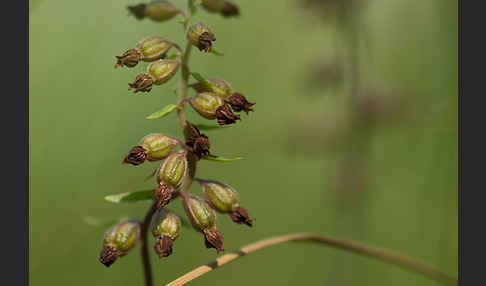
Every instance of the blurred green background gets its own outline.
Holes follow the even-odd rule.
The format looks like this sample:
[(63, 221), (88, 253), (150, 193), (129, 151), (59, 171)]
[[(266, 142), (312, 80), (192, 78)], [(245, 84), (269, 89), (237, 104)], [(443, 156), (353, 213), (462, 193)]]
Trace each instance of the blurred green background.
[[(220, 216), (218, 227), (225, 236), (225, 249), (231, 250), (265, 237), (296, 232), (312, 232), (331, 235), (389, 248), (421, 259), (457, 275), (457, 165), (457, 2), (440, 0), (371, 0), (361, 9), (358, 36), (359, 74), (363, 86), (393, 91), (386, 96), (404, 95), (408, 103), (406, 119), (369, 132), (361, 169), (366, 176), (366, 186), (355, 196), (342, 196), (336, 182), (338, 166), (348, 153), (327, 147), (316, 134), (325, 126), (341, 130), (341, 122), (329, 114), (340, 114), (342, 98), (347, 98), (347, 75), (339, 88), (329, 89), (312, 86), (312, 65), (321, 60), (332, 60), (350, 45), (346, 32), (333, 17), (296, 0), (236, 1), (243, 15), (234, 20), (199, 10), (196, 19), (208, 23), (216, 34), (215, 47), (225, 53), (223, 57), (192, 51), (191, 68), (206, 76), (224, 78), (256, 104), (255, 111), (231, 128), (205, 132), (211, 139), (213, 154), (230, 157), (243, 156), (244, 160), (232, 163), (200, 162), (198, 177), (218, 179), (235, 187), (241, 193), (242, 203), (256, 219), (254, 228), (233, 224), (227, 216)], [(171, 89), (178, 86), (179, 75), (163, 86), (157, 86), (147, 95), (134, 95), (127, 91), (127, 83), (146, 68), (145, 62), (132, 69), (114, 69), (115, 57), (147, 35), (158, 35), (182, 43), (182, 27), (176, 20), (166, 23), (155, 23), (148, 20), (138, 21), (128, 15), (126, 5), (140, 3), (135, 0), (88, 0), (82, 1), (34, 0), (30, 3), (30, 107), (30, 280), (32, 285), (143, 285), (139, 247), (108, 269), (97, 261), (105, 228), (85, 224), (85, 217), (113, 219), (124, 216), (143, 216), (148, 202), (116, 205), (103, 201), (104, 195), (151, 188), (155, 183), (143, 181), (155, 165), (147, 163), (138, 167), (119, 164), (127, 151), (147, 133), (162, 132), (179, 137), (175, 113), (163, 119), (149, 121), (144, 117), (177, 99)], [(381, 262), (315, 244), (288, 243), (249, 255), (194, 281), (192, 285), (437, 285), (441, 283)], [(152, 255), (156, 285), (163, 285), (195, 267), (216, 258), (216, 252), (205, 248), (200, 234), (185, 227), (170, 258), (161, 260)], [(209, 123), (187, 108), (189, 120), (200, 123)], [(340, 182), (354, 181), (353, 172), (345, 173)], [(181, 213), (180, 201), (170, 204)], [(171, 0), (182, 8), (186, 1)], [(190, 191), (201, 194), (195, 183)]]

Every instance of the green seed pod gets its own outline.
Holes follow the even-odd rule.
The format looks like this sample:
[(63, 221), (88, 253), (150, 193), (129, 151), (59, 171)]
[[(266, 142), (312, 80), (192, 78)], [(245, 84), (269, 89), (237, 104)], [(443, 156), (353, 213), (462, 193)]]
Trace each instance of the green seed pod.
[(213, 93), (209, 92), (202, 92), (190, 98), (189, 102), (195, 111), (203, 117), (207, 119), (216, 119), (216, 112), (217, 108), (224, 104), (224, 101)]
[(140, 53), (142, 55), (142, 59), (147, 62), (152, 62), (159, 59), (163, 57), (173, 45), (173, 43), (160, 36), (149, 36), (140, 41), (137, 45), (137, 49)]
[(235, 189), (228, 185), (217, 181), (211, 180), (206, 180), (198, 179), (202, 187), (205, 196), (210, 206), (216, 210), (221, 213), (228, 213), (233, 222), (240, 224), (244, 223), (245, 224), (251, 227), (253, 220), (248, 216), (248, 212), (243, 208), (239, 206), (240, 199), (238, 194)]
[(114, 226), (109, 229), (105, 234), (103, 241), (103, 248), (100, 255), (100, 262), (108, 267), (116, 261), (119, 257), (123, 256), (131, 250), (137, 244), (140, 239), (140, 231), (141, 233), (140, 223), (137, 221), (127, 221)]
[(184, 150), (170, 155), (161, 165), (157, 171), (156, 179), (159, 184), (164, 184), (175, 189), (179, 188), (181, 186), (188, 175), (188, 166), (187, 151)]
[(155, 237), (166, 235), (167, 236), (174, 240), (179, 236), (181, 229), (181, 221), (179, 217), (175, 214), (166, 209), (162, 209), (155, 212), (152, 218), (150, 228), (153, 235)]
[(181, 230), (181, 221), (178, 216), (171, 212), (166, 209), (162, 209), (154, 213), (152, 217), (150, 228), (153, 235), (156, 239), (156, 242), (154, 248), (156, 252), (160, 258), (169, 256), (172, 252), (173, 244), (175, 240), (179, 235)]
[(152, 161), (156, 161), (164, 159), (169, 156), (179, 143), (177, 139), (164, 134), (157, 133), (153, 133), (145, 136), (141, 140), (139, 145), (143, 147), (146, 151), (147, 156), (147, 160)]
[(212, 42), (216, 40), (215, 36), (208, 26), (202, 23), (198, 23), (191, 26), (189, 28), (186, 36), (190, 43), (195, 46), (201, 51), (209, 52), (212, 46)]
[(168, 1), (158, 1), (156, 2), (152, 2), (146, 5), (146, 16), (150, 18), (150, 19), (154, 21), (161, 22), (166, 21), (171, 19), (181, 12), (180, 10), (176, 8), (173, 4)]
[(202, 0), (202, 1), (201, 5), (208, 11), (210, 12), (217, 13), (221, 12), (224, 6), (224, 0)]
[(148, 65), (146, 72), (153, 80), (153, 84), (160, 85), (171, 79), (177, 72), (180, 65), (180, 62), (173, 60), (162, 59), (154, 62)]
[(194, 195), (187, 195), (183, 197), (183, 205), (186, 213), (191, 222), (192, 226), (199, 231), (203, 231), (204, 229), (211, 228), (215, 226), (217, 220), (215, 211), (210, 207), (210, 205), (201, 198)]
[(222, 79), (214, 78), (209, 78), (208, 80), (211, 84), (210, 86), (206, 86), (199, 83), (193, 84), (192, 87), (198, 92), (211, 92), (220, 97), (224, 99), (225, 99), (231, 96), (234, 92), (232, 86), (226, 81)]
[(239, 196), (235, 190), (231, 186), (216, 181), (208, 180), (201, 180), (202, 189), (205, 196), (212, 207), (218, 211), (224, 213), (231, 212), (233, 208), (238, 206), (239, 200)]

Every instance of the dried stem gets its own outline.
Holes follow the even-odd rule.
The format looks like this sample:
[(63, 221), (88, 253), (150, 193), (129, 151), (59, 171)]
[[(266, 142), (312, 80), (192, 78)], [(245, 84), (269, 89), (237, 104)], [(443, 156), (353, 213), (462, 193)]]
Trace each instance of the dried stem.
[(167, 286), (176, 286), (183, 285), (205, 274), (238, 258), (273, 245), (277, 245), (285, 242), (294, 241), (316, 242), (378, 259), (398, 266), (409, 270), (421, 273), (428, 277), (439, 280), (451, 282), (457, 284), (457, 278), (435, 267), (401, 254), (395, 253), (389, 250), (381, 248), (365, 245), (354, 241), (337, 239), (332, 237), (306, 233), (299, 233), (280, 236), (258, 241), (245, 246), (240, 249), (224, 255), (209, 263), (201, 266), (189, 272), (166, 285)]
[(148, 231), (152, 216), (156, 210), (156, 204), (157, 203), (153, 202), (146, 214), (141, 226), (141, 254), (143, 267), (144, 271), (145, 285), (148, 286), (153, 286), (153, 278), (152, 271), (148, 249)]

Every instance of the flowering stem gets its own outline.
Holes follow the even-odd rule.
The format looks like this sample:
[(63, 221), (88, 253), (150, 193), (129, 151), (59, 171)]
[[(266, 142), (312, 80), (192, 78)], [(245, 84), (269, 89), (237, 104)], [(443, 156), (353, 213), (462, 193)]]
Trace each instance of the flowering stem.
[(144, 271), (145, 285), (148, 286), (153, 286), (153, 278), (148, 249), (148, 231), (152, 216), (156, 210), (156, 204), (154, 201), (150, 207), (146, 214), (141, 226), (141, 254), (143, 267)]
[(343, 240), (332, 237), (308, 233), (297, 233), (269, 238), (249, 244), (237, 250), (221, 256), (215, 260), (207, 264), (201, 266), (189, 272), (166, 285), (167, 286), (178, 286), (183, 285), (205, 274), (238, 258), (273, 245), (277, 245), (285, 242), (294, 241), (316, 242), (378, 259), (412, 271), (416, 271), (434, 279), (450, 282), (457, 284), (457, 278), (434, 267), (417, 260), (413, 259), (401, 254), (395, 253), (387, 249), (365, 245), (358, 242), (347, 240)]

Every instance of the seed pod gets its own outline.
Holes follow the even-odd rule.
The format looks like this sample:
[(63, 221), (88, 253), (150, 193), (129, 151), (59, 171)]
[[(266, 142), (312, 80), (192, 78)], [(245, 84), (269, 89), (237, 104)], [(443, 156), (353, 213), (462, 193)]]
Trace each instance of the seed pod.
[(223, 7), (221, 11), (222, 16), (227, 17), (234, 17), (239, 15), (239, 7), (235, 4), (229, 1), (225, 1)]
[(189, 28), (186, 36), (190, 43), (195, 46), (201, 51), (210, 52), (212, 46), (212, 42), (216, 40), (215, 36), (208, 26), (202, 23), (198, 23), (191, 26)]
[(205, 237), (205, 244), (207, 248), (215, 248), (218, 252), (224, 250), (222, 247), (223, 241), (223, 237), (221, 233), (216, 229), (216, 215), (215, 211), (211, 208), (209, 204), (202, 199), (194, 195), (184, 194), (183, 197), (183, 205), (186, 213), (193, 227), (203, 233)]
[(140, 223), (137, 221), (127, 221), (114, 226), (109, 229), (105, 234), (103, 242), (103, 247), (99, 259), (101, 263), (108, 267), (116, 261), (119, 257), (123, 256), (129, 252), (137, 244), (140, 239)]
[(203, 85), (199, 83), (200, 82), (190, 85), (198, 92), (211, 92), (220, 97), (224, 99), (225, 99), (233, 94), (233, 89), (231, 85), (226, 81), (222, 79), (214, 78), (209, 78), (208, 81), (212, 84), (209, 86)]
[(129, 6), (127, 7), (130, 13), (132, 14), (139, 20), (143, 19), (147, 17), (152, 20), (157, 22), (161, 22), (166, 21), (171, 19), (181, 12), (181, 11), (168, 1), (164, 0), (160, 0), (158, 1), (154, 1), (148, 4), (140, 4), (133, 6)]
[(172, 248), (174, 240), (179, 236), (181, 229), (181, 221), (179, 217), (166, 209), (162, 209), (155, 212), (152, 218), (150, 228), (153, 235), (156, 239), (156, 243), (154, 247), (156, 252), (160, 258), (169, 256), (172, 252)]
[(166, 39), (162, 37), (158, 36), (150, 36), (143, 39), (137, 44), (137, 48), (143, 56), (143, 60), (147, 62), (151, 62), (159, 59), (163, 57), (174, 44)]
[(176, 148), (179, 143), (177, 139), (172, 137), (165, 134), (157, 133), (153, 133), (148, 135), (147, 135), (142, 138), (139, 145), (143, 147), (146, 151), (147, 155), (147, 160), (152, 161), (158, 161), (164, 159), (172, 153), (172, 151)]
[(249, 218), (246, 209), (239, 206), (240, 199), (238, 194), (235, 189), (228, 185), (217, 181), (211, 180), (198, 180), (202, 186), (203, 192), (208, 202), (213, 208), (219, 212), (224, 213), (228, 213), (233, 221), (234, 222), (239, 224), (243, 223), (251, 227), (253, 220)]
[(129, 83), (129, 90), (134, 88), (134, 93), (141, 92), (149, 92), (152, 88), (152, 84), (160, 85), (166, 82), (172, 78), (176, 73), (181, 63), (175, 60), (160, 59), (151, 63), (147, 67), (146, 74), (142, 74), (138, 75), (133, 83)]
[(203, 8), (209, 12), (218, 13), (223, 9), (224, 3), (226, 1), (222, 0), (202, 0), (201, 4)]
[(207, 119), (216, 119), (216, 112), (217, 108), (224, 104), (223, 100), (219, 97), (212, 93), (208, 92), (203, 92), (196, 95), (190, 98), (189, 102), (195, 111), (203, 117)]
[(188, 173), (188, 168), (187, 151), (184, 150), (171, 155), (162, 163), (157, 172), (157, 176), (156, 177), (159, 184), (163, 183), (175, 189), (181, 186), (184, 180)]

